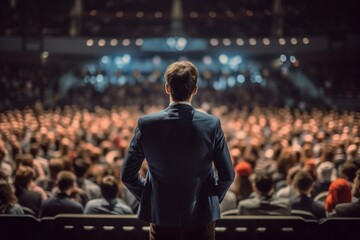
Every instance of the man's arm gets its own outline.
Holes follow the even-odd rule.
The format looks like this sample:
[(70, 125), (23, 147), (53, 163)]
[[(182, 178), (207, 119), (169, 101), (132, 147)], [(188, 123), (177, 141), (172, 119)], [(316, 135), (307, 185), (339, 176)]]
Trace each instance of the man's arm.
[(220, 120), (218, 120), (215, 139), (214, 155), (213, 157), (218, 176), (217, 185), (217, 189), (220, 203), (225, 196), (225, 195), (233, 181), (235, 176), (234, 169), (231, 159), (230, 155), (225, 138), (223, 132), (221, 128)]
[(145, 180), (140, 176), (139, 172), (142, 163), (145, 157), (143, 151), (140, 141), (141, 131), (141, 121), (139, 118), (138, 124), (133, 137), (130, 144), (127, 155), (122, 166), (121, 177), (124, 184), (135, 197), (139, 202), (145, 185)]

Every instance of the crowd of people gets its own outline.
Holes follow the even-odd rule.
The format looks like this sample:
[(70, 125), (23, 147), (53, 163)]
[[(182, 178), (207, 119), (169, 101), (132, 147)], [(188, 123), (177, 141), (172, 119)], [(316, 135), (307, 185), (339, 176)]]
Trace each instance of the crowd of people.
[[(313, 110), (309, 111), (294, 110), (283, 108), (260, 107), (235, 109), (225, 105), (213, 106), (202, 105), (197, 108), (220, 118), (231, 155), (236, 176), (233, 183), (221, 204), (221, 212), (226, 215), (230, 212), (240, 215), (290, 215), (296, 210), (303, 210), (318, 219), (334, 216), (360, 216), (360, 210), (347, 211), (350, 207), (359, 209), (360, 179), (360, 161), (359, 112)], [(63, 108), (46, 109), (39, 103), (33, 108), (9, 111), (0, 114), (0, 162), (1, 166), (0, 195), (0, 214), (32, 214), (37, 217), (52, 216), (61, 213), (107, 214), (136, 214), (138, 206), (138, 202), (122, 183), (120, 177), (122, 163), (139, 116), (162, 109), (163, 105), (116, 107), (109, 109), (98, 107), (91, 111), (73, 106), (67, 106)], [(147, 170), (146, 160), (141, 169), (141, 176), (145, 177)]]

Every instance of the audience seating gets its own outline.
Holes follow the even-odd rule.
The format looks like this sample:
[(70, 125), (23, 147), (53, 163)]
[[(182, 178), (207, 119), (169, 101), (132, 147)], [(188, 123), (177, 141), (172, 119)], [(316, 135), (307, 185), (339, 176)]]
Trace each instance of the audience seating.
[(319, 224), (320, 228), (319, 232), (321, 232), (321, 239), (332, 240), (340, 240), (359, 239), (360, 235), (360, 218), (347, 218), (333, 217), (329, 217), (331, 218), (322, 219)]
[(299, 216), (305, 219), (310, 219), (317, 220), (317, 217), (312, 213), (308, 211), (300, 210), (292, 209), (291, 212), (292, 216)]
[[(70, 214), (62, 214), (55, 217), (46, 217), (41, 219), (37, 219), (30, 215), (0, 215), (0, 233), (1, 239), (11, 240), (26, 239), (46, 240), (50, 239), (57, 240), (96, 240), (100, 239), (113, 240), (149, 240), (149, 224), (145, 222), (138, 220), (135, 215), (92, 215)], [(216, 240), (258, 240), (265, 239), (288, 240), (314, 239), (314, 238), (330, 240), (346, 239), (357, 239), (360, 234), (360, 218), (330, 218), (319, 221), (304, 218), (297, 216), (223, 216), (216, 224)]]
[(0, 214), (0, 238), (4, 240), (18, 240), (27, 239), (25, 240), (39, 239), (39, 233), (40, 221), (31, 215), (11, 215), (3, 214), (5, 215)]
[(149, 224), (138, 220), (135, 215), (92, 215), (70, 214), (60, 214), (53, 218), (49, 217), (43, 218), (42, 223), (42, 230), (45, 231), (47, 236), (51, 236), (51, 239), (62, 240), (96, 240), (100, 239), (113, 240), (136, 240), (149, 239)]
[(294, 240), (307, 239), (309, 234), (315, 230), (318, 225), (318, 222), (314, 220), (306, 220), (297, 216), (225, 216), (218, 220), (216, 226), (216, 240), (227, 240), (238, 239), (245, 240), (249, 239), (253, 240), (257, 239), (261, 239)]

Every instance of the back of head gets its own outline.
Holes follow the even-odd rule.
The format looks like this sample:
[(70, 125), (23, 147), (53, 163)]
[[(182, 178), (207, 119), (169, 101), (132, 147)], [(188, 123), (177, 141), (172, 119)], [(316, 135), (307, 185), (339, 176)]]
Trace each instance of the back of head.
[(311, 189), (313, 185), (314, 181), (313, 177), (308, 170), (301, 170), (297, 172), (294, 178), (294, 185), (297, 190), (302, 194), (307, 194)]
[(337, 204), (342, 203), (351, 202), (351, 197), (352, 199), (351, 193), (351, 189), (348, 182), (346, 180), (342, 178), (338, 178), (331, 183), (329, 189), (325, 204), (325, 209), (329, 212), (330, 212), (334, 209)]
[(262, 195), (266, 195), (270, 193), (270, 192), (273, 188), (273, 180), (270, 174), (264, 173), (257, 173), (255, 177), (254, 183), (256, 188)]
[(76, 177), (72, 172), (68, 171), (64, 170), (66, 171), (61, 171), (57, 176), (57, 183), (58, 187), (61, 192), (64, 192), (68, 190), (74, 186), (76, 179)]
[(197, 69), (191, 62), (187, 61), (181, 61), (170, 64), (167, 68), (165, 72), (165, 77), (166, 83), (170, 88), (170, 92), (171, 96), (174, 101), (185, 101), (189, 99), (196, 88), (199, 73)]
[(117, 181), (115, 177), (111, 175), (109, 175), (104, 177), (103, 177), (100, 184), (101, 191), (104, 198), (108, 199), (112, 199), (117, 197), (118, 191), (118, 185)]
[(15, 184), (17, 191), (21, 189), (19, 188), (24, 188), (25, 190), (28, 186), (28, 185), (33, 179), (35, 175), (35, 172), (33, 168), (28, 166), (24, 166), (20, 165), (17, 170), (16, 172), (15, 179)]
[(88, 160), (80, 157), (76, 159), (75, 158), (73, 165), (75, 173), (77, 177), (83, 177), (85, 174), (89, 169), (91, 165), (90, 160)]
[(5, 212), (6, 212), (7, 209), (12, 206), (18, 201), (13, 193), (9, 183), (5, 180), (4, 179), (0, 179), (0, 213)]
[(337, 175), (336, 169), (334, 164), (333, 163), (329, 161), (324, 161), (326, 162), (321, 162), (317, 167), (316, 171), (317, 177), (320, 182), (331, 182), (335, 180)]
[(253, 173), (253, 169), (251, 165), (251, 164), (244, 160), (240, 161), (235, 167), (235, 171), (237, 175), (242, 177), (243, 176), (248, 176), (252, 174)]
[(57, 175), (60, 171), (65, 170), (64, 167), (64, 163), (61, 158), (51, 158), (49, 162), (49, 167), (51, 178), (55, 179)]
[(346, 178), (348, 181), (353, 182), (356, 176), (356, 171), (357, 173), (358, 168), (355, 163), (351, 162), (352, 161), (348, 161), (341, 165), (341, 167), (340, 176)]

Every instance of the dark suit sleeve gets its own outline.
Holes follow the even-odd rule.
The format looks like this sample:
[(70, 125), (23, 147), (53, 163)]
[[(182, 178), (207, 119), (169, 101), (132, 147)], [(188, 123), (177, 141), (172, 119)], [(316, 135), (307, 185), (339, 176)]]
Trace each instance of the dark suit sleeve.
[(218, 120), (216, 131), (214, 151), (213, 160), (214, 158), (214, 164), (216, 168), (218, 176), (217, 183), (217, 192), (220, 202), (222, 201), (225, 195), (233, 181), (235, 175), (233, 166), (228, 148), (225, 139), (224, 134), (221, 128), (220, 120)]
[(122, 167), (121, 178), (124, 184), (135, 197), (139, 202), (145, 185), (145, 180), (140, 176), (139, 172), (142, 163), (145, 157), (143, 151), (140, 141), (141, 133), (141, 119), (139, 119), (138, 124), (133, 137), (131, 141), (127, 155), (125, 159)]

